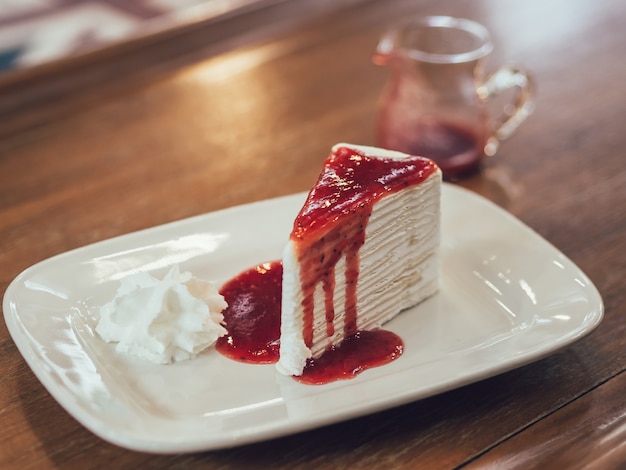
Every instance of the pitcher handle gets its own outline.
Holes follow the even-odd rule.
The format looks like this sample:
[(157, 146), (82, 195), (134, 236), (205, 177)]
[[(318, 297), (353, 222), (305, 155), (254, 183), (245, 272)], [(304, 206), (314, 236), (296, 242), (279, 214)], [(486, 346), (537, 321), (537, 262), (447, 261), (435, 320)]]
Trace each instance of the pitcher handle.
[(500, 141), (507, 139), (532, 112), (534, 108), (535, 86), (531, 77), (525, 71), (508, 66), (503, 66), (488, 76), (485, 81), (478, 89), (479, 96), (482, 100), (486, 101), (504, 91), (513, 88), (517, 88), (517, 92), (510, 111), (505, 107), (496, 127), (493, 131), (485, 150), (486, 155), (493, 155), (496, 151)]

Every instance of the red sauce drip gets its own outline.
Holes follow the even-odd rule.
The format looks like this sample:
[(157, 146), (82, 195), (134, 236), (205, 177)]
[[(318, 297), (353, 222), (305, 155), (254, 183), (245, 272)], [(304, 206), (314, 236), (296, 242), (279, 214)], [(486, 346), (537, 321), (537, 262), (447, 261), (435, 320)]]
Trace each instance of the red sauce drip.
[(218, 351), (229, 358), (243, 362), (264, 363), (274, 363), (278, 361), (279, 355), (280, 322), (282, 283), (282, 264), (279, 260), (257, 266), (240, 274), (225, 284), (220, 290), (229, 306), (222, 312), (228, 333), (217, 341), (216, 346)]
[(365, 231), (374, 203), (385, 195), (422, 182), (438, 169), (431, 160), (420, 157), (410, 157), (399, 159), (370, 157), (359, 151), (341, 146), (327, 159), (318, 181), (309, 194), (306, 202), (294, 223), (291, 240), (295, 243), (300, 270), (300, 280), (303, 293), (303, 336), (306, 345), (311, 347), (314, 335), (314, 297), (317, 284), (321, 282), (323, 286), (327, 337), (334, 335), (334, 315), (333, 294), (335, 286), (335, 265), (345, 255), (346, 267), (345, 276), (346, 286), (344, 310), (344, 336), (348, 337), (357, 331), (356, 291), (360, 265), (359, 250), (365, 241)]
[(356, 297), (356, 288), (359, 270), (359, 249), (365, 241), (365, 227), (371, 212), (363, 208), (359, 208), (352, 219), (347, 219), (344, 224), (334, 227), (318, 240), (311, 244), (306, 251), (299, 251), (298, 256), (300, 267), (300, 279), (303, 292), (303, 336), (306, 345), (310, 347), (313, 341), (314, 303), (314, 296), (317, 284), (321, 283), (323, 287), (326, 324), (326, 333), (330, 338), (334, 333), (334, 313), (335, 265), (344, 254), (346, 261), (346, 293), (344, 309), (345, 313), (344, 334), (348, 336), (356, 331), (357, 324)]
[(317, 385), (344, 379), (350, 379), (369, 368), (380, 366), (388, 363), (399, 357), (403, 351), (403, 343), (400, 337), (390, 331), (380, 330), (359, 331), (348, 337), (339, 345), (328, 350), (319, 358), (309, 360), (301, 376), (294, 377), (298, 382)]
[(316, 184), (311, 190), (301, 211), (295, 220), (291, 238), (305, 244), (307, 240), (316, 240), (338, 221), (353, 218), (356, 211), (367, 208), (371, 211), (373, 204), (385, 195), (422, 182), (438, 169), (436, 164), (427, 158), (412, 156), (403, 159), (379, 158), (370, 157), (356, 150), (341, 146), (331, 154), (324, 164), (323, 170)]
[[(243, 272), (225, 284), (220, 291), (228, 303), (227, 309), (223, 312), (229, 334), (219, 339), (216, 346), (218, 351), (227, 357), (238, 361), (252, 363), (272, 363), (278, 361), (280, 333), (282, 262), (276, 261), (258, 266)], [(352, 378), (366, 369), (386, 364), (400, 356), (403, 350), (402, 340), (396, 334), (383, 330), (359, 331), (348, 338), (340, 345), (327, 351), (318, 359), (309, 360), (302, 376), (295, 377), (298, 381), (309, 384), (323, 384), (342, 379)]]

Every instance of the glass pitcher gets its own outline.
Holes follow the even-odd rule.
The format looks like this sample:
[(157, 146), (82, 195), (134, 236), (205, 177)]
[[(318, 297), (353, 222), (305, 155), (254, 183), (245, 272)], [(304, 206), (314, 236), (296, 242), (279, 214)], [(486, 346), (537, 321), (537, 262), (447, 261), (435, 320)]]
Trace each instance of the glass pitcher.
[[(381, 96), (377, 127), (377, 146), (431, 158), (439, 165), (448, 180), (476, 171), (485, 157), (494, 155), (500, 142), (510, 136), (533, 109), (533, 83), (527, 73), (505, 65), (484, 78), (484, 59), (494, 50), (489, 33), (483, 26), (470, 20), (438, 16), (409, 21), (391, 30), (381, 38), (373, 58), (374, 64), (390, 66), (391, 76)], [(490, 117), (487, 102), (501, 92), (512, 88), (516, 90), (513, 104), (508, 104), (495, 120)]]

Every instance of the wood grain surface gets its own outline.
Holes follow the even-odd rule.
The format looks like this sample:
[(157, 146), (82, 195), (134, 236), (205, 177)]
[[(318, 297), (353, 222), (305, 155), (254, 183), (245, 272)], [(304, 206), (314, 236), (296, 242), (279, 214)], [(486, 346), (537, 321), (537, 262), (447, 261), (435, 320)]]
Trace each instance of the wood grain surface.
[(605, 302), (605, 319), (589, 336), (533, 364), (427, 399), (335, 425), (253, 445), (197, 454), (162, 456), (129, 451), (104, 442), (81, 426), (49, 395), (21, 357), (4, 323), (0, 321), (0, 468), (201, 468), (205, 469), (483, 468), (620, 468), (626, 467), (626, 282), (626, 60), (626, 4), (617, 0), (576, 1), (452, 0), (383, 0), (350, 2), (327, 11), (300, 0), (216, 23), (200, 24), (63, 63), (0, 80), (0, 293), (25, 268), (48, 257), (100, 240), (238, 204), (305, 190), (311, 185), (331, 145), (343, 141), (373, 145), (377, 101), (389, 71), (371, 64), (371, 53), (385, 28), (411, 15), (446, 14), (479, 20), (491, 31), (496, 48), (486, 68), (512, 62), (530, 71), (538, 84), (537, 109), (478, 175), (459, 182), (510, 211), (573, 260), (595, 282)]

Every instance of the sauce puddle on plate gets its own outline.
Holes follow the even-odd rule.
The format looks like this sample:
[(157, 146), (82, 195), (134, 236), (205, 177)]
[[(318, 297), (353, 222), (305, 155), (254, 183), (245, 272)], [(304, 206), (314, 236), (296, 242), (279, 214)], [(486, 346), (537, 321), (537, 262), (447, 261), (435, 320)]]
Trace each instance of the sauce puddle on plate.
[[(282, 264), (279, 260), (256, 266), (243, 272), (226, 283), (220, 290), (229, 306), (223, 312), (228, 334), (218, 340), (216, 347), (221, 354), (236, 361), (259, 364), (276, 363), (279, 358), (282, 278)], [(389, 331), (378, 329), (367, 331), (357, 331), (344, 340), (339, 346), (328, 349), (320, 358), (308, 360), (302, 376), (293, 376), (300, 382), (308, 384), (324, 384), (339, 380), (352, 378), (366, 369), (383, 365), (392, 361), (403, 353), (403, 343), (400, 337)]]

